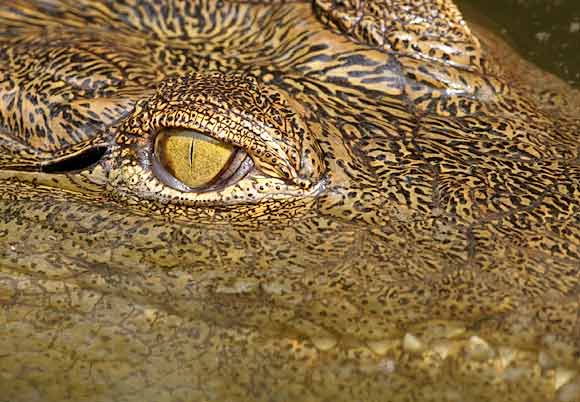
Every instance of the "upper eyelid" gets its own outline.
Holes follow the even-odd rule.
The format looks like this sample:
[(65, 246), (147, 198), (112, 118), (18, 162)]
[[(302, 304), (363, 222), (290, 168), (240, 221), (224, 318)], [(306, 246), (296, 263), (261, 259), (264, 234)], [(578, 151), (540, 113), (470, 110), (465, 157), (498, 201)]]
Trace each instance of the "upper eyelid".
[[(217, 80), (215, 85), (220, 86), (220, 73), (205, 74), (199, 73), (191, 76), (172, 79), (165, 83), (155, 96), (143, 102), (136, 112), (124, 121), (119, 128), (121, 133), (140, 138), (140, 142), (151, 149), (151, 145), (160, 130), (168, 128), (184, 128), (194, 130), (243, 149), (252, 157), (257, 168), (267, 175), (294, 183), (300, 187), (306, 188), (316, 183), (322, 175), (321, 152), (306, 127), (285, 101), (282, 95), (270, 89), (263, 89), (252, 87), (245, 90), (260, 92), (229, 95), (232, 91), (217, 95), (196, 93), (195, 82), (200, 81), (207, 87), (207, 80)], [(236, 96), (240, 96), (244, 99), (258, 99), (259, 103), (244, 105)], [(228, 83), (239, 79), (242, 84), (252, 80), (242, 76), (233, 76)]]

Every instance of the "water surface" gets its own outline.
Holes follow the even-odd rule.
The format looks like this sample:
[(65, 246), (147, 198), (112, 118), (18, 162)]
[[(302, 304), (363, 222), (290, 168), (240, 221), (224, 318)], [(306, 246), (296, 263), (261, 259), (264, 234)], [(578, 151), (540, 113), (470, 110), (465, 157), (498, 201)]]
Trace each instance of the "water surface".
[(580, 0), (458, 0), (457, 2), (468, 18), (474, 16), (480, 22), (497, 32), (502, 34), (507, 41), (527, 59), (533, 62), (542, 68), (557, 75), (575, 87), (580, 88)]

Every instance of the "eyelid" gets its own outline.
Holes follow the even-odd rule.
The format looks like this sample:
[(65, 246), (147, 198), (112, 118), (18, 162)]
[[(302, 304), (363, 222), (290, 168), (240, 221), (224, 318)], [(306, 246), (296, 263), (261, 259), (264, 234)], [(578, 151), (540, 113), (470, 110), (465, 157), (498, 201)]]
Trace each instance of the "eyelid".
[[(209, 108), (205, 105), (190, 113), (184, 118), (185, 111), (179, 112), (183, 119), (184, 124), (174, 125), (171, 116), (171, 111), (167, 111), (159, 120), (160, 126), (155, 129), (155, 134), (142, 139), (148, 143), (149, 154), (153, 154), (155, 139), (158, 133), (164, 130), (180, 128), (195, 131), (244, 150), (251, 158), (256, 168), (266, 175), (288, 181), (298, 183), (303, 183), (299, 170), (301, 165), (300, 156), (297, 147), (287, 140), (283, 134), (259, 122), (252, 121), (250, 116), (239, 114), (231, 110), (221, 112)], [(154, 169), (159, 169), (160, 163), (152, 157), (149, 162)], [(219, 124), (216, 117), (207, 118), (208, 115), (219, 116)]]
[[(243, 149), (252, 157), (257, 168), (267, 175), (286, 180), (291, 180), (298, 177), (298, 171), (300, 164), (299, 152), (296, 146), (289, 141), (284, 141), (284, 135), (274, 129), (254, 120), (250, 116), (239, 114), (234, 110), (217, 110), (204, 105), (194, 111), (181, 127), (196, 131)], [(213, 116), (211, 119), (206, 116)]]
[[(132, 116), (123, 121), (120, 127), (121, 133), (136, 138), (141, 147), (150, 149), (156, 133), (163, 129), (178, 128), (193, 130), (242, 149), (251, 157), (257, 170), (266, 175), (307, 190), (320, 181), (324, 171), (322, 152), (316, 141), (295, 110), (281, 93), (269, 87), (261, 87), (253, 77), (241, 74), (214, 73), (197, 73), (164, 81), (155, 96), (139, 104)], [(153, 163), (139, 157), (143, 166)]]

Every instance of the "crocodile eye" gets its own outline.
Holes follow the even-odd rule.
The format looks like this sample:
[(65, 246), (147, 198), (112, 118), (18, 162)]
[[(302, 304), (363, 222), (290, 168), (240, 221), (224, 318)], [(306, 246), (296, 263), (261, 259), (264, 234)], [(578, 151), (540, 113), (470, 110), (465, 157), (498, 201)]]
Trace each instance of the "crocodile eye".
[(164, 129), (157, 134), (154, 146), (155, 160), (154, 169), (158, 177), (166, 184), (181, 191), (189, 192), (194, 191), (207, 191), (215, 189), (217, 185), (231, 181), (232, 177), (239, 176), (241, 167), (245, 167), (243, 174), (253, 165), (245, 152), (233, 146), (192, 130), (181, 128)]

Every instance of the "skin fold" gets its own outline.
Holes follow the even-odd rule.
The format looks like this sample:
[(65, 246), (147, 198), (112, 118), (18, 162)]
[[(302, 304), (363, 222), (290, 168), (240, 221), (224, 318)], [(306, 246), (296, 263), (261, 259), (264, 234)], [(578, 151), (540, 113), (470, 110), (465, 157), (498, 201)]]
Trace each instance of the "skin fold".
[[(427, 0), (247, 2), (217, 1), (15, 1), (0, 3), (0, 373), (0, 401), (575, 401), (580, 399), (580, 187), (578, 95), (565, 84), (530, 65), (485, 29), (467, 24), (451, 0)], [(154, 146), (159, 132), (187, 129), (235, 147), (242, 169), (202, 190), (186, 191), (164, 173)]]

